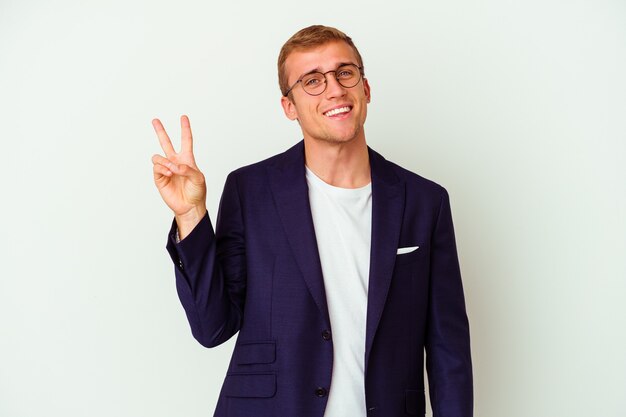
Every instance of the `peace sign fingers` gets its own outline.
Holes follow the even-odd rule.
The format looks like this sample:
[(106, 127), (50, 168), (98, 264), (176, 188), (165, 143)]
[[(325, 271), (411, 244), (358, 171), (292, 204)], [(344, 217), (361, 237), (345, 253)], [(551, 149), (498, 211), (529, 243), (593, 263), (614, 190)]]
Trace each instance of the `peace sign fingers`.
[(193, 153), (192, 136), (189, 118), (184, 114), (180, 119), (181, 127), (181, 150), (176, 152), (168, 135), (159, 119), (153, 119), (152, 124), (165, 155), (154, 155), (152, 159), (154, 181), (161, 196), (167, 205), (171, 208), (175, 215), (181, 239), (193, 229), (206, 213), (206, 184), (204, 176), (195, 163)]
[(185, 115), (182, 115), (180, 119), (181, 125), (181, 152), (186, 152), (193, 153), (193, 140), (192, 135), (189, 118)]
[(167, 158), (173, 157), (176, 153), (172, 145), (171, 141), (164, 128), (160, 120), (158, 119), (153, 119), (152, 122), (153, 127), (158, 137), (160, 145), (162, 149), (165, 153)]

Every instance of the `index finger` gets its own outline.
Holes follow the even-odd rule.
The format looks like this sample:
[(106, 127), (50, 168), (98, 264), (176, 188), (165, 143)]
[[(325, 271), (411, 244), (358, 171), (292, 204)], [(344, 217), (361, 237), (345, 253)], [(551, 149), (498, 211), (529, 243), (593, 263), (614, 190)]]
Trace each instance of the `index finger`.
[(181, 152), (192, 152), (193, 146), (193, 141), (190, 123), (188, 116), (182, 115), (180, 120), (181, 122)]
[(176, 153), (172, 145), (171, 141), (164, 128), (160, 120), (156, 118), (152, 120), (152, 124), (158, 137), (160, 145), (163, 150), (168, 158), (176, 154)]

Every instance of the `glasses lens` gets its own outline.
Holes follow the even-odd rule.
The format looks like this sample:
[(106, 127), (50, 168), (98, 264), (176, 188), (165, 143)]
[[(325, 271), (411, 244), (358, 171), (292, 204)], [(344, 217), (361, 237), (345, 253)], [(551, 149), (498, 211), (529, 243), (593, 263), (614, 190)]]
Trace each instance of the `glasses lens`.
[(308, 74), (303, 77), (301, 82), (304, 89), (308, 94), (315, 95), (319, 95), (324, 91), (325, 87), (325, 77), (322, 73), (317, 72)]
[(336, 71), (336, 77), (339, 83), (346, 88), (350, 88), (355, 86), (359, 82), (360, 78), (360, 71), (358, 67), (354, 65), (350, 64), (339, 67)]

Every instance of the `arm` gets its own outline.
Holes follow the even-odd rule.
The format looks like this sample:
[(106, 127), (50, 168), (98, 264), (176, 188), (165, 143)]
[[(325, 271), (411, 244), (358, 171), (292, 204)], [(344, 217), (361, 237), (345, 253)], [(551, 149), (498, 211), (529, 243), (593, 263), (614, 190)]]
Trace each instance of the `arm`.
[[(215, 346), (227, 340), (240, 329), (245, 292), (245, 254), (243, 240), (243, 224), (241, 220), (239, 196), (233, 176), (229, 176), (222, 197), (216, 237), (206, 210), (206, 187), (204, 177), (196, 165), (193, 153), (190, 123), (186, 116), (181, 116), (182, 139), (180, 152), (176, 153), (166, 132), (158, 118), (152, 122), (166, 157), (157, 154), (152, 157), (155, 184), (164, 201), (174, 212), (175, 218), (169, 236), (167, 248), (175, 264), (176, 282), (179, 297), (187, 315), (194, 337), (203, 345), (209, 347)], [(179, 236), (181, 243), (176, 243), (176, 232)]]
[(427, 367), (431, 402), (434, 417), (471, 417), (473, 413), (473, 393), (469, 330), (459, 266), (448, 194), (444, 190), (441, 200), (439, 212), (432, 238), (430, 292), (429, 296), (428, 327), (426, 343)]
[(179, 298), (185, 310), (193, 335), (203, 346), (210, 347), (217, 346), (232, 337), (241, 327), (246, 287), (245, 253), (243, 225), (241, 218), (240, 203), (235, 181), (231, 173), (227, 180), (220, 205), (217, 227), (217, 237), (207, 213), (188, 236), (175, 244), (176, 221), (173, 222), (168, 239), (167, 248), (175, 265), (176, 285)]

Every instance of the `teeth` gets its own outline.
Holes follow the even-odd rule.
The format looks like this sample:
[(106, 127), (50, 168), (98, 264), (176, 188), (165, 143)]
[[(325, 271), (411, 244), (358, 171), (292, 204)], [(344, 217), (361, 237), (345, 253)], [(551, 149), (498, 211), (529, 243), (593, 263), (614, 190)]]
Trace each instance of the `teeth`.
[(324, 114), (327, 116), (333, 116), (341, 113), (345, 113), (350, 111), (350, 107), (348, 106), (345, 107), (337, 108), (329, 111)]

